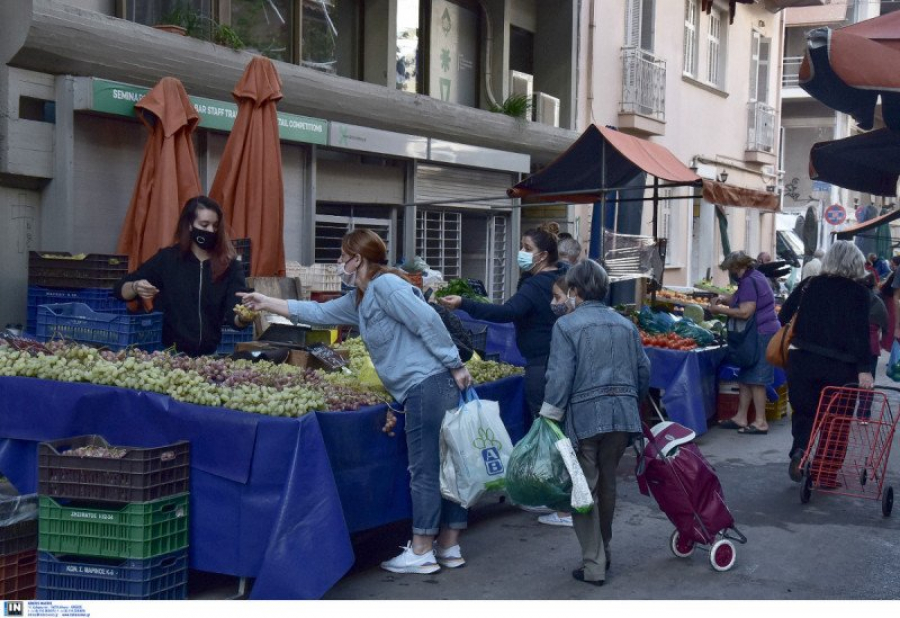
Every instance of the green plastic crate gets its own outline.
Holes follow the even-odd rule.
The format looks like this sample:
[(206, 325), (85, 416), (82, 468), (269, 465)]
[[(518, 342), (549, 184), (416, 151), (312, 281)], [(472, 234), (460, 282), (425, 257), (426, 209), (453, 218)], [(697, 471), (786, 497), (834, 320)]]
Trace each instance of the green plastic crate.
[(189, 493), (149, 502), (128, 504), (116, 509), (85, 508), (80, 506), (62, 505), (47, 496), (40, 496), (39, 519), (39, 550), (49, 552), (104, 557), (146, 559), (188, 547), (189, 527)]

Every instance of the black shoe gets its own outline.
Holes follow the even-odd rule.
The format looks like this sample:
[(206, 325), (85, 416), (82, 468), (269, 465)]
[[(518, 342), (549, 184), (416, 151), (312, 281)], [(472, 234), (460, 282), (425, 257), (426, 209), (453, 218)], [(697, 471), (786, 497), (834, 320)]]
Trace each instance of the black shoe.
[(585, 580), (583, 567), (573, 571), (572, 574), (573, 578), (579, 581), (583, 582), (599, 587), (604, 585), (605, 580)]
[(798, 449), (792, 456), (789, 467), (789, 476), (792, 481), (796, 482), (800, 482), (803, 477), (801, 469), (801, 463), (803, 456), (803, 451)]

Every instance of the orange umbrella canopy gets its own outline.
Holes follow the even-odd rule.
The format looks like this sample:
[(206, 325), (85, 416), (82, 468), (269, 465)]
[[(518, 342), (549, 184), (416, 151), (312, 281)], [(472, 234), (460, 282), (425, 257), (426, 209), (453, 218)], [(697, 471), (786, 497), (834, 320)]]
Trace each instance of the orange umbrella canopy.
[(118, 243), (117, 252), (129, 255), (129, 271), (133, 271), (162, 248), (172, 244), (179, 215), (184, 202), (202, 193), (197, 162), (191, 136), (199, 121), (199, 116), (189, 99), (180, 80), (166, 76), (135, 105), (135, 113), (150, 131), (138, 177)]
[(282, 97), (281, 82), (274, 65), (268, 58), (257, 56), (252, 59), (233, 92), (238, 105), (238, 114), (209, 193), (222, 207), (233, 238), (251, 238), (251, 263), (253, 276), (285, 276), (285, 261), (283, 236), (284, 218), (284, 196), (281, 155), (276, 104)]

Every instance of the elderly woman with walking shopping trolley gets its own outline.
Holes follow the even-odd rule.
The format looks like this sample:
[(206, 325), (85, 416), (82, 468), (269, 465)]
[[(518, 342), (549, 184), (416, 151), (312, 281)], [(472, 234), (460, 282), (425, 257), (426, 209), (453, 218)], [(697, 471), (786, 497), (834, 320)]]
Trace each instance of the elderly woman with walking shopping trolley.
[(616, 468), (629, 442), (629, 435), (641, 431), (639, 403), (649, 390), (650, 366), (635, 325), (602, 303), (609, 289), (609, 279), (605, 270), (594, 261), (586, 260), (572, 267), (566, 274), (566, 282), (574, 310), (558, 319), (553, 327), (545, 393), (540, 415), (563, 423), (566, 434), (572, 442), (594, 499), (594, 508), (588, 513), (572, 513), (574, 528), (582, 550), (582, 566), (572, 572), (574, 579), (599, 586), (603, 584), (611, 561), (610, 546), (616, 498)]

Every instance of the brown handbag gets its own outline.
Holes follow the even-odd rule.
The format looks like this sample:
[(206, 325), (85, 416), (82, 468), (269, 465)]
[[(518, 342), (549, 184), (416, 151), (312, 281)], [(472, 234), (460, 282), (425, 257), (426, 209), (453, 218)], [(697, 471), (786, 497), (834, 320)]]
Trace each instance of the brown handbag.
[(786, 368), (788, 359), (788, 352), (793, 335), (794, 325), (797, 319), (798, 311), (787, 324), (783, 325), (773, 336), (767, 346), (765, 356), (767, 362), (772, 365), (779, 368)]

